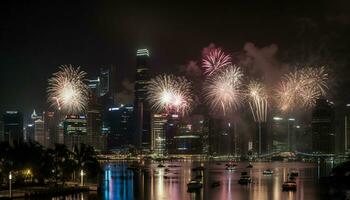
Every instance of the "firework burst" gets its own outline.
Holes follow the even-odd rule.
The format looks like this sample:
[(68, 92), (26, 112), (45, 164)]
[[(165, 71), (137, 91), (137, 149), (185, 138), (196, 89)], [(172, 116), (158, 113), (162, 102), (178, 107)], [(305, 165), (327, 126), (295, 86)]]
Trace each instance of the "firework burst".
[(266, 122), (267, 118), (267, 117), (268, 97), (265, 86), (262, 84), (258, 82), (254, 81), (251, 81), (247, 87), (248, 88), (248, 92), (247, 94), (249, 106), (250, 108), (255, 122)]
[(48, 100), (51, 105), (64, 112), (67, 114), (77, 114), (85, 110), (88, 100), (88, 86), (84, 82), (86, 74), (84, 71), (80, 71), (80, 67), (75, 68), (71, 65), (64, 65), (60, 67), (58, 72), (54, 73), (52, 77), (48, 81), (48, 86), (47, 90), (48, 96)]
[(230, 55), (224, 53), (221, 49), (222, 48), (217, 48), (210, 50), (210, 52), (203, 57), (202, 62), (202, 66), (204, 69), (204, 74), (209, 76), (211, 75), (219, 69), (225, 66), (231, 65), (232, 64)]
[(232, 111), (236, 109), (241, 105), (242, 101), (242, 89), (241, 91), (242, 85), (243, 75), (242, 71), (240, 67), (233, 66), (231, 65), (221, 71), (210, 77), (209, 77), (205, 83), (204, 93), (206, 101), (208, 102), (212, 110), (218, 110), (223, 111), (224, 115), (228, 112)]
[(310, 108), (314, 106), (317, 99), (321, 97), (326, 95), (328, 87), (327, 88), (328, 75), (326, 71), (325, 67), (314, 68), (312, 67), (307, 67), (295, 71), (288, 74), (283, 77), (281, 82), (277, 91), (278, 106), (280, 110), (285, 111), (289, 111), (293, 110), (296, 106), (301, 105), (306, 108)]
[(175, 113), (184, 115), (191, 111), (193, 101), (192, 88), (191, 84), (186, 78), (182, 77), (177, 77), (173, 75), (159, 75), (149, 81), (147, 88), (147, 99), (148, 101), (156, 112), (160, 112)]

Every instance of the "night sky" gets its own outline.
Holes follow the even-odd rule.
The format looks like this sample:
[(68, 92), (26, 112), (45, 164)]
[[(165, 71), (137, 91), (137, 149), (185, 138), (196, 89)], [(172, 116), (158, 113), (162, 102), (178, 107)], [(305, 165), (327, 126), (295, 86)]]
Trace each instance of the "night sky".
[[(291, 63), (300, 62), (328, 64), (333, 73), (335, 91), (344, 91), (349, 88), (350, 22), (350, 1), (293, 1), (289, 3), (282, 1), (256, 4), (248, 3), (229, 3), (212, 1), (212, 3), (182, 3), (162, 4), (150, 2), (126, 5), (122, 3), (107, 4), (97, 3), (62, 3), (64, 1), (37, 3), (10, 1), (9, 5), (1, 2), (0, 22), (0, 110), (18, 109), (28, 116), (34, 107), (40, 112), (47, 107), (45, 90), (47, 86), (47, 80), (53, 72), (57, 71), (59, 65), (66, 64), (80, 65), (92, 78), (96, 76), (100, 67), (106, 64), (117, 64), (119, 90), (123, 91), (122, 81), (126, 79), (132, 81), (135, 68), (135, 53), (138, 48), (148, 48), (151, 52), (151, 68), (154, 74), (165, 72), (179, 72), (189, 61), (200, 59), (202, 49), (212, 43), (231, 53), (235, 52), (244, 53), (244, 47), (247, 42), (252, 42), (257, 48), (271, 47), (272, 44), (279, 48), (273, 57), (281, 63)], [(347, 94), (334, 94), (336, 102), (344, 103), (350, 100)]]

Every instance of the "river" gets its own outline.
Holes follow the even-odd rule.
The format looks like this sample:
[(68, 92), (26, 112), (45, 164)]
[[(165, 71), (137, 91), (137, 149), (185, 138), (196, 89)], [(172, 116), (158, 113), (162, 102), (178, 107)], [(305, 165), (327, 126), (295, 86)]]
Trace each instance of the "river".
[[(104, 165), (104, 179), (102, 185), (102, 194), (95, 196), (99, 199), (142, 200), (208, 200), (252, 199), (267, 200), (295, 199), (298, 200), (313, 200), (320, 199), (319, 172), (317, 165), (312, 163), (292, 162), (253, 162), (253, 168), (246, 168), (249, 163), (239, 162), (235, 172), (226, 170), (226, 162), (210, 162), (188, 161), (182, 161), (180, 162), (166, 162), (162, 164), (166, 167), (158, 167), (158, 162), (146, 163), (143, 170), (128, 170), (129, 162), (108, 163)], [(292, 170), (298, 171), (300, 175), (296, 178), (297, 188), (296, 192), (286, 192), (282, 191), (282, 183), (288, 179), (288, 173)], [(200, 178), (203, 183), (203, 188), (196, 192), (190, 194), (187, 190), (187, 183), (195, 177)], [(246, 185), (237, 184), (242, 171), (246, 171), (252, 177), (253, 183)], [(274, 171), (274, 175), (263, 175), (263, 171), (268, 168)], [(204, 171), (193, 171), (191, 168), (201, 166), (205, 167)], [(212, 187), (212, 182), (218, 182), (221, 184), (217, 187)], [(86, 200), (90, 196), (85, 194)]]

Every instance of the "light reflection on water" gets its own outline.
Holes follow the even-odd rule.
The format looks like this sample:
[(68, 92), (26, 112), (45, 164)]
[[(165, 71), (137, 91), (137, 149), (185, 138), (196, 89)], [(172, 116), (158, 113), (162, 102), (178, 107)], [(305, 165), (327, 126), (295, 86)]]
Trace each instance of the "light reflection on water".
[[(254, 167), (250, 169), (245, 168), (249, 163), (238, 163), (237, 171), (231, 172), (225, 170), (225, 162), (219, 165), (214, 162), (210, 162), (204, 163), (205, 169), (203, 172), (197, 171), (192, 171), (192, 168), (200, 165), (200, 162), (178, 162), (164, 163), (165, 168), (157, 167), (158, 163), (146, 163), (143, 170), (128, 170), (127, 167), (132, 163), (123, 162), (106, 164), (103, 183), (103, 199), (139, 200), (164, 200), (168, 199), (177, 200), (190, 200), (194, 199), (199, 200), (210, 199), (219, 200), (223, 199), (227, 200), (234, 199), (246, 199), (273, 200), (288, 199), (309, 200), (318, 199), (319, 189), (317, 182), (317, 167), (315, 164), (303, 163), (275, 162), (271, 163), (253, 163)], [(297, 192), (283, 192), (281, 188), (283, 181), (287, 181), (288, 173), (291, 169), (296, 169), (300, 175), (296, 180), (297, 184)], [(203, 188), (199, 191), (195, 193), (187, 193), (187, 183), (198, 175), (202, 175)], [(253, 180), (252, 184), (244, 186), (238, 184), (241, 171), (247, 171), (251, 176)], [(271, 176), (265, 176), (261, 173), (268, 168), (272, 169), (275, 173)], [(219, 187), (212, 188), (211, 185), (215, 181), (221, 182)], [(181, 167), (168, 167), (168, 165), (178, 165)]]

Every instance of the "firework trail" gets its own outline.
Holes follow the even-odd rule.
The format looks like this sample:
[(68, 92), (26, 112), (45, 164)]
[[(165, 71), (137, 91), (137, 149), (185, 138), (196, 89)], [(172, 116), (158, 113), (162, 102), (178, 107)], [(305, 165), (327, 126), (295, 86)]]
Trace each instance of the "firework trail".
[(228, 66), (232, 64), (230, 55), (224, 53), (221, 48), (217, 48), (210, 50), (210, 52), (203, 57), (202, 62), (202, 66), (204, 69), (204, 74), (209, 76), (213, 74), (219, 69), (225, 67), (223, 66)]
[(80, 67), (75, 68), (71, 65), (66, 66), (65, 64), (58, 68), (60, 69), (58, 72), (54, 73), (52, 77), (48, 80), (48, 86), (47, 90), (48, 96), (48, 100), (51, 105), (64, 112), (67, 114), (78, 114), (85, 110), (88, 100), (88, 92), (89, 94), (88, 86), (84, 82), (86, 74), (84, 71), (80, 71)]
[(192, 88), (191, 84), (186, 78), (182, 77), (177, 77), (173, 75), (160, 75), (150, 80), (147, 86), (147, 101), (151, 104), (153, 111), (160, 112), (175, 113), (184, 115), (191, 111), (193, 101)]
[(306, 108), (310, 108), (314, 106), (317, 99), (321, 97), (326, 95), (328, 88), (327, 84), (328, 78), (325, 67), (314, 68), (312, 67), (306, 67), (289, 73), (284, 76), (283, 77), (278, 89), (277, 90), (277, 94), (278, 106), (281, 111), (290, 111), (299, 105), (301, 105)]
[(224, 115), (228, 112), (232, 111), (236, 109), (241, 105), (242, 101), (242, 87), (243, 75), (242, 71), (240, 67), (230, 65), (226, 68), (217, 73), (206, 80), (204, 88), (204, 93), (205, 99), (209, 104), (212, 110), (218, 110), (223, 111)]
[(248, 94), (247, 94), (249, 106), (250, 108), (255, 122), (266, 122), (267, 118), (267, 117), (268, 97), (265, 86), (262, 84), (258, 82), (255, 81), (251, 81), (247, 87), (248, 89)]

